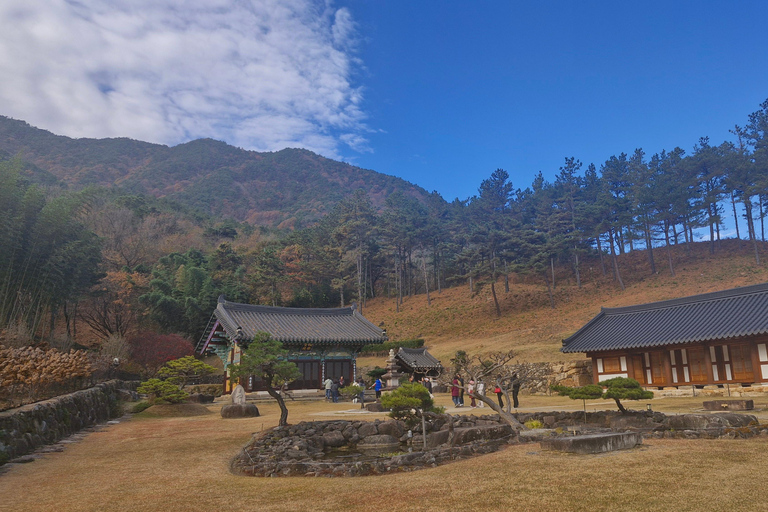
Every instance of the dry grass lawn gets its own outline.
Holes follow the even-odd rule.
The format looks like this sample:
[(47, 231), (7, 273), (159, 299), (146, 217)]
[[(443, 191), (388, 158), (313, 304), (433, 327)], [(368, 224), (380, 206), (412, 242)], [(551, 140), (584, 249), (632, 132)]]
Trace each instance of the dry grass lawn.
[[(570, 510), (768, 510), (761, 474), (768, 472), (768, 438), (745, 440), (647, 440), (642, 448), (592, 457), (541, 452), (537, 443), (511, 446), (497, 453), (416, 472), (364, 478), (260, 478), (233, 476), (228, 470), (229, 461), (248, 440), (252, 433), (275, 425), (279, 410), (272, 402), (258, 402), (263, 417), (225, 421), (218, 415), (219, 403), (208, 407), (211, 414), (178, 417), (172, 408), (149, 410), (67, 446), (63, 452), (46, 454), (32, 463), (14, 466), (0, 477), (0, 510), (49, 511), (202, 511), (225, 510), (249, 511), (416, 510)], [(316, 419), (373, 419), (383, 414), (355, 414), (350, 403), (297, 402), (289, 404), (291, 422)], [(523, 410), (580, 409), (581, 404), (562, 397), (522, 397)], [(701, 407), (701, 399), (653, 399), (654, 410), (689, 412)], [(612, 402), (589, 402), (589, 410), (614, 407)], [(451, 398), (438, 394), (438, 402), (446, 406)], [(758, 403), (760, 410), (768, 404)]]

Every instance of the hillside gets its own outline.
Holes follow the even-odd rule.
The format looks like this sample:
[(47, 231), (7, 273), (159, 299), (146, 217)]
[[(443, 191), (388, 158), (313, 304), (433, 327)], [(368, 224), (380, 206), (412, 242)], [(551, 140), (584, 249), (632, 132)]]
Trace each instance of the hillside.
[(328, 159), (303, 149), (286, 149), (275, 152), (262, 153), (240, 149), (219, 141), (202, 139), (171, 147), (123, 138), (107, 139), (73, 139), (33, 127), (24, 122), (0, 116), (0, 159), (18, 156), (23, 160), (29, 177), (35, 181), (49, 184), (59, 182), (75, 190), (90, 185), (110, 187), (116, 185), (128, 193), (145, 194), (160, 198), (167, 198), (214, 215), (271, 227), (291, 228), (304, 226), (318, 219), (340, 200), (358, 189), (365, 189), (375, 206), (382, 206), (387, 196), (396, 190), (420, 199), (426, 196), (425, 190), (402, 179)]
[[(637, 251), (620, 257), (620, 264), (627, 289), (623, 292), (612, 279), (601, 275), (599, 261), (585, 261), (583, 268), (586, 276), (582, 288), (578, 289), (567, 275), (558, 275), (558, 285), (555, 292), (556, 309), (550, 309), (545, 285), (520, 276), (513, 276), (510, 282), (510, 292), (505, 294), (501, 282), (496, 288), (502, 308), (502, 318), (496, 317), (489, 285), (471, 295), (466, 285), (432, 293), (429, 307), (424, 294), (407, 298), (397, 314), (395, 299), (379, 298), (367, 301), (363, 314), (376, 325), (383, 323), (391, 339), (423, 338), (430, 351), (445, 364), (457, 350), (465, 350), (471, 353), (515, 349), (521, 362), (560, 361), (582, 359), (584, 354), (564, 354), (559, 351), (562, 339), (569, 336), (598, 313), (601, 307), (617, 307), (668, 299), (760, 283), (768, 281), (768, 268), (756, 265), (747, 241), (726, 240), (714, 256), (709, 256), (707, 243), (694, 243), (690, 255), (682, 248), (677, 248), (675, 277), (671, 276), (668, 267), (661, 267), (658, 274), (650, 276), (644, 251)], [(360, 361), (361, 365), (382, 365), (382, 358), (366, 358)]]

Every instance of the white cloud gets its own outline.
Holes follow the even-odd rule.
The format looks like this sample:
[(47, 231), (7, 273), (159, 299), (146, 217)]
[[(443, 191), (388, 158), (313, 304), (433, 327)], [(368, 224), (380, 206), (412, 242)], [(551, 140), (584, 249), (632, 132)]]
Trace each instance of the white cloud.
[(127, 137), (172, 145), (200, 137), (216, 138), (241, 147), (263, 151), (301, 146), (338, 159), (341, 145), (366, 151), (364, 114), (360, 107), (362, 94), (350, 79), (359, 63), (354, 56), (356, 25), (349, 11), (318, 0), (72, 0), (6, 0), (0, 4), (0, 77), (0, 113), (57, 133), (74, 137)]

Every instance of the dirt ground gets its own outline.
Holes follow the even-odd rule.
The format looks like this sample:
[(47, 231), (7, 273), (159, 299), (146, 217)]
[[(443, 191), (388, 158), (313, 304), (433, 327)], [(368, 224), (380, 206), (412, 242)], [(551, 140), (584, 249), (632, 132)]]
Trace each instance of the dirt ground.
[[(641, 448), (598, 455), (568, 455), (541, 451), (537, 443), (510, 446), (496, 453), (415, 472), (360, 478), (251, 478), (232, 475), (227, 466), (253, 433), (275, 426), (280, 412), (272, 401), (258, 401), (261, 418), (223, 420), (218, 413), (224, 398), (201, 413), (200, 408), (154, 407), (61, 445), (64, 450), (42, 454), (26, 464), (11, 464), (0, 477), (0, 511), (196, 511), (229, 510), (247, 511), (414, 510), (591, 510), (768, 510), (761, 475), (768, 471), (768, 439), (730, 440), (647, 440)], [(332, 419), (372, 420), (385, 414), (361, 412), (354, 403), (289, 402), (289, 421)], [(701, 398), (665, 398), (628, 404), (631, 408), (644, 409), (649, 402), (653, 409), (668, 413), (702, 412)], [(559, 397), (521, 395), (521, 411), (581, 410), (581, 402)], [(756, 400), (756, 413), (762, 422), (768, 421), (768, 398)], [(614, 409), (613, 401), (596, 401), (587, 403), (587, 410)], [(449, 395), (436, 395), (438, 405), (450, 406)], [(456, 409), (461, 414), (480, 414), (488, 409)]]

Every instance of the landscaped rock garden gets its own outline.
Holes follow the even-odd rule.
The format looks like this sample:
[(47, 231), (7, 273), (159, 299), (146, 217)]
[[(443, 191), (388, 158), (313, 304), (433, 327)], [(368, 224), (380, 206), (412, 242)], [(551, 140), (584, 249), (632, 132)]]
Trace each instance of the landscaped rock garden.
[(637, 432), (643, 437), (696, 438), (741, 438), (768, 434), (768, 426), (759, 425), (755, 416), (729, 413), (669, 415), (648, 411), (629, 411), (624, 414), (610, 410), (585, 414), (581, 412), (556, 412), (515, 415), (521, 423), (535, 420), (547, 428), (517, 432), (496, 415), (474, 416), (428, 415), (425, 451), (420, 423), (409, 431), (403, 421), (329, 421), (305, 422), (285, 427), (278, 427), (255, 435), (231, 464), (234, 473), (250, 476), (363, 476), (422, 469), (495, 451), (507, 444), (537, 442), (554, 437), (616, 432)]
[(498, 416), (462, 416), (432, 415), (427, 423), (427, 450), (423, 450), (423, 438), (420, 424), (409, 431), (404, 422), (394, 420), (369, 422), (355, 421), (331, 421), (303, 422), (289, 427), (278, 427), (256, 435), (231, 464), (233, 471), (239, 474), (253, 476), (286, 476), (295, 475), (318, 476), (361, 476), (415, 470), (494, 451), (504, 444), (517, 441), (517, 434), (508, 424), (501, 423)]

